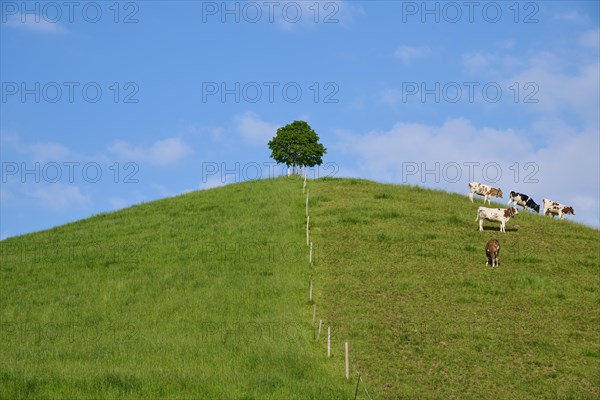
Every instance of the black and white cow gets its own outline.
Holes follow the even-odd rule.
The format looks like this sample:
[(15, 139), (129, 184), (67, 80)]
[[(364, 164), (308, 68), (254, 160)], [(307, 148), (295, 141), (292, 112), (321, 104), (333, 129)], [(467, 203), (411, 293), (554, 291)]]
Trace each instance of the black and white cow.
[(528, 195), (512, 191), (510, 193), (510, 198), (508, 202), (509, 207), (513, 203), (521, 206), (525, 209), (532, 209), (538, 214), (540, 210), (540, 206), (530, 197)]

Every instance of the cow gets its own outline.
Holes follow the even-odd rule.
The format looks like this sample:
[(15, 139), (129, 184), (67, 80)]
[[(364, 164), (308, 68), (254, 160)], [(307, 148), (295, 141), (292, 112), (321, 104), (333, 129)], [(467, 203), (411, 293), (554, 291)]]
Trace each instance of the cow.
[(505, 232), (505, 226), (508, 220), (512, 217), (518, 214), (517, 208), (513, 206), (513, 207), (506, 209), (499, 208), (495, 208), (479, 207), (477, 211), (477, 216), (475, 222), (479, 221), (479, 231), (483, 231), (483, 221), (486, 220), (500, 222), (500, 232)]
[(509, 207), (513, 203), (522, 206), (524, 210), (530, 209), (534, 210), (538, 214), (540, 210), (540, 205), (537, 204), (532, 198), (525, 194), (522, 194), (517, 192), (511, 191), (510, 194), (510, 198), (508, 202)]
[(558, 215), (560, 220), (564, 219), (564, 216), (568, 214), (575, 215), (574, 209), (572, 207), (561, 204), (548, 199), (543, 199), (543, 215), (551, 215), (554, 219), (554, 215)]
[(485, 248), (486, 256), (486, 268), (491, 262), (491, 267), (494, 268), (494, 266), (499, 267), (499, 261), (500, 245), (497, 239), (491, 239), (486, 242)]
[(487, 199), (488, 204), (491, 204), (491, 197), (494, 196), (501, 198), (504, 196), (501, 189), (496, 188), (483, 184), (475, 182), (471, 182), (468, 184), (469, 190), (469, 198), (473, 204), (473, 195), (476, 194), (484, 196), (484, 205)]

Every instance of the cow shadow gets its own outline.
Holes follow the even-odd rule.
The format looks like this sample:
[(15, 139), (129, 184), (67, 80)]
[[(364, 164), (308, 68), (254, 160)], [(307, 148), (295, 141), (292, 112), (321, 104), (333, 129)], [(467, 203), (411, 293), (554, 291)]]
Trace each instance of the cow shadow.
[[(484, 225), (483, 230), (486, 231), (493, 231), (501, 233), (499, 227), (485, 227)], [(508, 227), (504, 229), (506, 233), (511, 232), (516, 232), (519, 230), (516, 228), (508, 228)], [(479, 230), (479, 228), (476, 229)]]

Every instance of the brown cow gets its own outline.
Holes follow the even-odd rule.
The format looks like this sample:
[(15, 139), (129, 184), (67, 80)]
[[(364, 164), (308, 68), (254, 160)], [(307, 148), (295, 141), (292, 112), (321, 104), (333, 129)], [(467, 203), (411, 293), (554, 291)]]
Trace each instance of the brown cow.
[(490, 186), (483, 184), (475, 182), (470, 182), (468, 185), (469, 189), (469, 193), (468, 195), (472, 203), (473, 201), (473, 195), (476, 194), (484, 196), (484, 206), (486, 202), (491, 205), (491, 197), (493, 196), (502, 198), (503, 196), (502, 190), (498, 188), (494, 188)]
[(497, 239), (491, 239), (486, 242), (485, 248), (486, 256), (486, 267), (491, 263), (491, 267), (494, 268), (494, 266), (499, 267), (499, 261), (500, 245)]

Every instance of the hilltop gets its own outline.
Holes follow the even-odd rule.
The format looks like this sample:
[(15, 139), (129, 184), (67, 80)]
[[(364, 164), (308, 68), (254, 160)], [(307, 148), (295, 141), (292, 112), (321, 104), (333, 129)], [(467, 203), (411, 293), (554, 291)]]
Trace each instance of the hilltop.
[[(599, 232), (586, 226), (521, 212), (507, 223), (506, 233), (499, 234), (497, 224), (485, 222), (485, 232), (479, 232), (474, 213), (481, 200), (471, 204), (466, 196), (408, 186), (386, 185), (358, 179), (321, 179), (308, 182), (311, 237), (314, 247), (314, 300), (324, 325), (332, 327), (332, 359), (325, 358), (325, 342), (313, 340), (312, 304), (308, 302), (308, 253), (305, 241), (305, 199), (300, 178), (281, 178), (235, 184), (152, 202), (0, 242), (0, 355), (0, 398), (159, 397), (257, 399), (353, 399), (357, 371), (374, 399), (471, 398), (597, 398), (600, 393), (600, 321)], [(484, 243), (493, 236), (501, 243), (500, 268), (485, 268)], [(342, 342), (350, 342), (352, 381), (344, 380)], [(358, 398), (367, 398), (361, 388)]]

